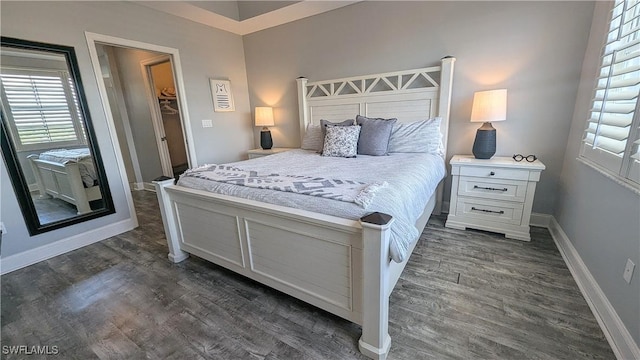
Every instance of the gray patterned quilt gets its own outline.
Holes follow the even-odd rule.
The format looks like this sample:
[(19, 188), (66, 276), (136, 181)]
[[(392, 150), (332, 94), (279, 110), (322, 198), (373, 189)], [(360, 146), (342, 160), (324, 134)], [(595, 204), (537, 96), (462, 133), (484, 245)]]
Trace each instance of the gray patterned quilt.
[(379, 182), (367, 183), (345, 179), (326, 178), (314, 176), (295, 175), (291, 174), (261, 173), (251, 170), (244, 170), (233, 166), (212, 164), (185, 171), (182, 177), (190, 177), (261, 189), (268, 189), (302, 194), (358, 204), (364, 208), (370, 205), (378, 190), (386, 186), (387, 182)]
[(444, 159), (436, 154), (416, 153), (394, 153), (387, 156), (372, 156), (360, 155), (356, 158), (323, 157), (313, 151), (297, 149), (281, 153), (246, 161), (232, 163), (224, 165), (261, 174), (284, 174), (329, 179), (346, 179), (364, 184), (385, 183), (389, 184), (377, 190), (368, 206), (364, 207), (353, 202), (345, 201), (293, 192), (288, 192), (271, 189), (263, 189), (189, 176), (181, 176), (178, 184), (182, 186), (279, 205), (290, 207), (356, 220), (372, 212), (378, 211), (392, 215), (396, 219), (391, 228), (391, 238), (390, 253), (394, 261), (401, 262), (407, 257), (410, 244), (420, 236), (415, 224), (430, 197), (446, 174)]

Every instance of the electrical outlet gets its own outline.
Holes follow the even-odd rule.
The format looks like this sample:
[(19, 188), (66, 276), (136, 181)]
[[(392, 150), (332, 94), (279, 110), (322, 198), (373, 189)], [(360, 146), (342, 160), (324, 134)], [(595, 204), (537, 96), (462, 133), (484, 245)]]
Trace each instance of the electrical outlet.
[(631, 281), (635, 267), (635, 264), (630, 260), (632, 259), (628, 259), (624, 270), (623, 276), (624, 280), (628, 283), (631, 283)]
[(202, 120), (202, 127), (205, 128), (209, 128), (213, 127), (212, 120), (208, 119), (204, 119), (206, 120)]
[(3, 222), (0, 222), (0, 233), (1, 235), (5, 235), (7, 232), (7, 231)]

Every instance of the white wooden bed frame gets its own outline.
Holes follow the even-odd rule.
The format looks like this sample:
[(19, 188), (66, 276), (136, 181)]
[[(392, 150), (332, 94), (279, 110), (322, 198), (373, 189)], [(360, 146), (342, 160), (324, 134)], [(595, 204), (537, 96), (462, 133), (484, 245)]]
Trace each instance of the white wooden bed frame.
[(45, 198), (52, 197), (60, 199), (76, 206), (78, 215), (92, 212), (89, 202), (103, 198), (102, 197), (99, 185), (86, 188), (84, 186), (79, 169), (79, 164), (74, 161), (66, 161), (62, 163), (39, 159), (39, 155), (34, 154), (27, 156), (33, 170), (40, 196), (40, 198)]
[[(394, 220), (388, 215), (375, 213), (358, 221), (187, 188), (175, 185), (173, 179), (164, 179), (155, 183), (169, 249), (169, 260), (179, 262), (193, 254), (363, 326), (358, 349), (372, 359), (386, 359), (391, 343), (388, 328), (388, 311), (389, 297), (409, 257), (402, 264), (391, 261), (389, 255), (390, 227)], [(443, 141), (446, 149), (454, 58), (443, 58), (439, 66), (413, 70), (309, 83), (306, 78), (298, 78), (301, 136), (305, 131), (308, 123), (318, 123), (320, 119), (343, 120), (359, 114), (372, 117), (396, 117), (404, 123), (436, 116), (442, 117)], [(421, 232), (433, 210), (439, 211), (442, 193), (440, 189), (430, 199), (416, 226)], [(432, 76), (440, 73), (440, 82)], [(417, 243), (417, 239), (412, 243), (411, 252)]]

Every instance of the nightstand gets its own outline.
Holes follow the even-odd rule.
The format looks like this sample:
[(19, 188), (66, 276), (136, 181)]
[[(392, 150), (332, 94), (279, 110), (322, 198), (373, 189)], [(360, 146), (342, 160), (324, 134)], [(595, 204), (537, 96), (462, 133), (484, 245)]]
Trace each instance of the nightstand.
[(452, 180), (450, 208), (445, 227), (463, 229), (470, 228), (502, 233), (508, 238), (530, 241), (530, 233), (529, 224), (536, 185), (545, 166), (539, 161), (529, 162), (525, 160), (518, 162), (509, 157), (494, 157), (487, 160), (476, 159), (471, 155), (467, 156), (455, 155), (450, 162), (452, 169)]
[(292, 148), (277, 148), (265, 149), (267, 150), (260, 148), (256, 149), (253, 149), (248, 151), (248, 157), (249, 159), (253, 159), (278, 153), (288, 151), (294, 149)]

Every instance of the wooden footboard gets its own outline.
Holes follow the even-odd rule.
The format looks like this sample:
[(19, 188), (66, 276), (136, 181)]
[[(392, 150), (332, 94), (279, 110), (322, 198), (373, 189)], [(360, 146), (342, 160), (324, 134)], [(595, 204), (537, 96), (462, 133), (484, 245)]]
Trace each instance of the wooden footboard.
[(41, 198), (51, 196), (63, 200), (76, 206), (78, 215), (87, 213), (92, 211), (89, 204), (90, 201), (101, 199), (101, 194), (99, 186), (94, 186), (90, 188), (85, 188), (80, 174), (78, 163), (71, 161), (60, 163), (39, 159), (37, 155), (28, 155), (31, 164)]
[(176, 262), (186, 259), (189, 253), (205, 259), (288, 294), (362, 326), (362, 336), (359, 342), (361, 353), (375, 359), (385, 359), (390, 346), (388, 331), (388, 301), (391, 288), (401, 271), (392, 271), (389, 256), (389, 230), (393, 220), (389, 215), (373, 215), (357, 221), (186, 188), (174, 185), (173, 179), (155, 182), (169, 249), (169, 260)]

